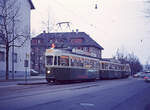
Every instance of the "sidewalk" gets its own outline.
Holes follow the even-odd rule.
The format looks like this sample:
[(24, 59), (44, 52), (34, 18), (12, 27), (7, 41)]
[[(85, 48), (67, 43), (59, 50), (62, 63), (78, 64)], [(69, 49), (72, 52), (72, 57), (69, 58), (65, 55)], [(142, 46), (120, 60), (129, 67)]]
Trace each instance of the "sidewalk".
[(0, 79), (0, 82), (9, 82), (18, 81), (22, 81), (29, 80), (27, 81), (34, 80), (40, 80), (45, 79), (45, 75), (41, 75), (37, 76), (28, 76), (27, 78), (23, 77), (15, 77), (13, 80), (12, 78), (7, 80), (5, 79)]
[(27, 78), (23, 77), (18, 77), (14, 79), (4, 80), (6, 79), (0, 79), (0, 86), (5, 85), (27, 85), (42, 84), (46, 84), (47, 82), (45, 79), (45, 75), (40, 75), (38, 76), (28, 76)]

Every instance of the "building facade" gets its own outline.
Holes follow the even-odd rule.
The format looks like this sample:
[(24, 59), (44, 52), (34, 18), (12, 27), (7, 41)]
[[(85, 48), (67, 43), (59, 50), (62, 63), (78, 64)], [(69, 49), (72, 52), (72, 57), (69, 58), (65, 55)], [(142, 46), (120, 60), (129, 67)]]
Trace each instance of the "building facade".
[(47, 49), (52, 47), (55, 48), (66, 49), (73, 52), (73, 53), (90, 56), (92, 57), (96, 57), (100, 59), (101, 59), (103, 47), (102, 47), (98, 44), (88, 35), (84, 32), (70, 32), (52, 33), (46, 33), (44, 32), (34, 38), (32, 38), (31, 43), (31, 68), (35, 70), (40, 72), (41, 73), (45, 73), (45, 61), (44, 54), (46, 50)]
[[(16, 34), (18, 33), (23, 36), (29, 36), (29, 38), (25, 40), (23, 37), (17, 38), (19, 39), (14, 40), (13, 44), (16, 45), (20, 44), (23, 40), (26, 42), (21, 46), (17, 47), (11, 46), (9, 50), (9, 79), (21, 76), (23, 76), (27, 73), (28, 74), (30, 74), (30, 49), (31, 45), (30, 40), (30, 20), (31, 10), (34, 9), (34, 6), (31, 0), (15, 0), (15, 6), (14, 4), (13, 8), (16, 9), (18, 8), (17, 15), (15, 19), (19, 21), (18, 23), (17, 21), (14, 27), (14, 36), (18, 35)], [(6, 46), (2, 38), (0, 40), (0, 79), (5, 77), (6, 67)], [(26, 66), (24, 65), (26, 60), (28, 60), (28, 67), (24, 67)], [(0, 21), (1, 22), (3, 22), (1, 18)], [(12, 0), (8, 0), (10, 1)], [(11, 34), (10, 36), (12, 36)], [(11, 43), (10, 45), (12, 45)]]

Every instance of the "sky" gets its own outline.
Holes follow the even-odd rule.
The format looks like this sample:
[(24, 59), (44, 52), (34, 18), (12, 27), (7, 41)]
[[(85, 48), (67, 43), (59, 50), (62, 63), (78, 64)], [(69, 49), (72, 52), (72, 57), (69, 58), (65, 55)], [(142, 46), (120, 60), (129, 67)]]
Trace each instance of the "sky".
[[(70, 26), (72, 30), (78, 29), (82, 32), (85, 32), (104, 48), (102, 55), (103, 58), (110, 58), (115, 55), (118, 48), (125, 53), (134, 53), (138, 57), (142, 64), (144, 64), (148, 61), (150, 64), (150, 35), (149, 37), (150, 31), (150, 25), (148, 15), (146, 11), (149, 5), (147, 4), (145, 0), (32, 0), (35, 8), (31, 13), (31, 33), (35, 36), (43, 32), (43, 30), (47, 30), (46, 25), (49, 18), (50, 28), (52, 32), (57, 32), (61, 30), (55, 24), (62, 22), (71, 22)], [(63, 31), (69, 31), (64, 25)], [(95, 4), (97, 4), (97, 9), (95, 9)]]

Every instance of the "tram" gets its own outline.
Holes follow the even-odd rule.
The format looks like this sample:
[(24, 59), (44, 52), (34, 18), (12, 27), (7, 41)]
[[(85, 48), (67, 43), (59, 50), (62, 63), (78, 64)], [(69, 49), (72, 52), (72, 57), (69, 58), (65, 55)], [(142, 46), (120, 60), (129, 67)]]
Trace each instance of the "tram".
[(98, 79), (102, 79), (119, 78), (124, 78), (129, 76), (130, 74), (130, 68), (128, 64), (112, 63), (114, 62), (104, 61), (103, 60), (93, 57), (91, 57), (83, 55), (76, 54), (66, 50), (60, 49), (55, 49), (51, 48), (53, 49), (47, 49), (45, 53), (45, 59), (46, 75), (46, 79), (48, 82), (55, 81), (63, 82), (66, 81), (89, 81)]

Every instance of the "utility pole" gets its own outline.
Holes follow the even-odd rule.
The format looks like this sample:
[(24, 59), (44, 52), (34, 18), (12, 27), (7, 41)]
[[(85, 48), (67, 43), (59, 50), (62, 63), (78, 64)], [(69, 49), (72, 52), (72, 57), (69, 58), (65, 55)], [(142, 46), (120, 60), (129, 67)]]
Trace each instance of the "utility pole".
[[(12, 79), (14, 79), (14, 40), (13, 41), (12, 44)], [(13, 26), (12, 24), (13, 28), (13, 32), (12, 39), (13, 39), (14, 39), (14, 19), (13, 17)]]

